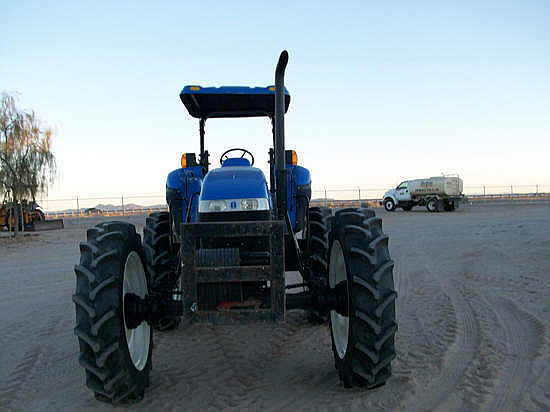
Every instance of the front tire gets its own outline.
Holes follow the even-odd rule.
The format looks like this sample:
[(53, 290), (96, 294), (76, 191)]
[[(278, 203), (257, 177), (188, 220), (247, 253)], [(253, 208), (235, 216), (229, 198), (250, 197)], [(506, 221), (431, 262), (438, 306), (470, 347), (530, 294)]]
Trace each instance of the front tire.
[[(176, 269), (177, 261), (173, 253), (170, 238), (170, 221), (168, 212), (156, 212), (150, 214), (146, 221), (144, 232), (143, 246), (147, 270), (150, 276), (150, 282), (152, 291), (163, 295), (166, 299), (170, 299), (170, 292), (176, 287), (178, 279)], [(179, 324), (180, 317), (165, 317), (154, 322), (153, 326), (156, 330), (163, 331), (173, 329)]]
[(374, 211), (369, 209), (344, 209), (336, 213), (330, 241), (329, 265), (329, 281), (330, 287), (344, 292), (347, 299), (347, 309), (342, 314), (332, 310), (330, 314), (330, 328), (336, 368), (345, 387), (357, 386), (371, 388), (382, 385), (391, 375), (391, 362), (395, 357), (394, 339), (397, 328), (395, 313), (395, 303), (396, 295), (392, 271), (394, 265), (388, 250), (388, 237), (382, 232), (382, 220), (376, 217)]
[(127, 294), (132, 293), (143, 298), (148, 294), (147, 278), (144, 270), (140, 238), (133, 225), (122, 222), (105, 222), (87, 231), (87, 241), (80, 244), (81, 255), (80, 262), (74, 269), (76, 274), (76, 293), (72, 296), (76, 309), (76, 326), (74, 331), (78, 339), (80, 352), (79, 363), (85, 370), (86, 384), (95, 394), (96, 398), (116, 404), (125, 401), (140, 400), (149, 381), (149, 375), (152, 363), (152, 329), (145, 321), (132, 330), (127, 327), (124, 317), (124, 301)]
[(384, 207), (386, 211), (390, 212), (395, 211), (396, 206), (394, 201), (390, 198), (388, 198), (384, 200)]

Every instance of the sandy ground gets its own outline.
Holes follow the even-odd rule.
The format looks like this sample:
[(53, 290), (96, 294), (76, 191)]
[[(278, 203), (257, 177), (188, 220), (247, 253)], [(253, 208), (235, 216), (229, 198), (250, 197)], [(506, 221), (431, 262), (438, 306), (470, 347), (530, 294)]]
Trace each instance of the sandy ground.
[[(453, 213), (428, 214), (423, 208), (409, 213), (399, 211), (391, 214), (378, 209), (390, 238), (390, 251), (396, 263), (395, 278), (399, 296), (397, 302), (399, 329), (396, 339), (397, 357), (393, 364), (393, 376), (385, 386), (370, 391), (343, 388), (334, 369), (328, 327), (309, 325), (302, 311), (289, 312), (286, 324), (221, 327), (200, 325), (165, 333), (156, 333), (151, 384), (143, 401), (130, 408), (136, 410), (376, 410), (550, 410), (550, 203), (466, 206)], [(77, 243), (85, 238), (85, 228), (94, 223), (90, 218), (66, 222), (66, 229), (14, 241), (0, 238), (0, 410), (89, 410), (112, 409), (109, 405), (97, 402), (84, 384), (84, 373), (77, 361), (77, 338), (73, 335), (74, 307), (70, 297), (74, 292), (75, 278), (72, 268), (79, 258)], [(142, 230), (144, 217), (132, 217), (132, 221)]]

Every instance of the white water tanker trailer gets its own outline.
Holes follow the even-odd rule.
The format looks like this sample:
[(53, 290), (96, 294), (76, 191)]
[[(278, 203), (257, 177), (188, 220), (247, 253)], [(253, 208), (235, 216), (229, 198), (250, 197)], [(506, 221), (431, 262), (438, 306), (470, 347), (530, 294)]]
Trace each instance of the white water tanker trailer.
[(426, 206), (428, 211), (432, 212), (447, 211), (452, 211), (459, 207), (459, 202), (464, 200), (463, 189), (463, 181), (457, 176), (439, 176), (422, 179), (409, 180), (401, 182), (395, 189), (388, 190), (384, 195), (381, 203), (387, 211), (393, 211), (400, 206), (404, 211), (409, 211), (415, 206)]

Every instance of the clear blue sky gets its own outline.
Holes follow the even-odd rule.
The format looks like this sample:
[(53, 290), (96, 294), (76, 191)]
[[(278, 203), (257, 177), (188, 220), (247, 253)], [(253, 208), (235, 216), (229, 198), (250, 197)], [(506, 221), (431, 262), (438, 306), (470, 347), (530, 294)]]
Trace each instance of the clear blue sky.
[[(312, 170), (314, 188), (354, 187), (375, 188), (390, 186), (403, 179), (458, 172), (467, 186), (486, 184), (550, 184), (550, 1), (538, 1), (488, 1), (228, 2), (188, 1), (166, 2), (28, 2), (0, 2), (0, 90), (20, 93), (20, 106), (33, 109), (58, 131), (53, 145), (59, 166), (59, 178), (50, 192), (50, 198), (128, 194), (163, 194), (166, 174), (178, 166), (181, 152), (198, 151), (198, 122), (190, 117), (179, 100), (178, 93), (186, 84), (264, 86), (273, 83), (274, 67), (280, 50), (287, 49), (291, 55), (285, 83), (293, 96), (286, 121), (287, 147), (296, 149), (301, 163)], [(212, 120), (207, 123), (207, 146), (215, 163), (220, 153), (230, 147), (247, 147), (257, 155), (259, 165), (265, 169), (271, 129), (266, 119), (245, 120)]]

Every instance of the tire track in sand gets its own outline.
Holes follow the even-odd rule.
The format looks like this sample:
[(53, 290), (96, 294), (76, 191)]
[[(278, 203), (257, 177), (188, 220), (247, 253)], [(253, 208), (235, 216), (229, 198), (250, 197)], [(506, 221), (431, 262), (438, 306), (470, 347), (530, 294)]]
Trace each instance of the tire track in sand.
[[(156, 340), (153, 355), (154, 368), (151, 375), (151, 385), (144, 400), (136, 408), (140, 410), (163, 409), (172, 405), (175, 397), (181, 399), (178, 405), (182, 410), (195, 408), (198, 402), (202, 402), (202, 410), (258, 410), (261, 395), (274, 384), (264, 380), (265, 368), (278, 357), (293, 334), (307, 321), (303, 313), (287, 313), (287, 321), (280, 324), (223, 325), (194, 325), (171, 332), (156, 335)], [(174, 353), (178, 353), (178, 362), (173, 363)]]
[[(464, 382), (465, 374), (479, 352), (481, 341), (480, 323), (470, 302), (459, 288), (454, 276), (444, 267), (437, 266), (441, 258), (430, 255), (432, 240), (421, 233), (410, 244), (410, 250), (407, 254), (410, 259), (409, 266), (415, 268), (414, 282), (415, 286), (405, 304), (406, 308), (399, 322), (412, 322), (417, 325), (408, 337), (411, 341), (406, 343), (409, 348), (414, 341), (416, 346), (409, 351), (406, 357), (406, 367), (412, 374), (414, 389), (406, 393), (401, 402), (401, 407), (408, 410), (421, 411), (440, 409), (442, 404), (448, 408), (463, 405), (456, 388)], [(424, 342), (418, 338), (424, 334)]]
[[(0, 389), (0, 410), (8, 410), (12, 404), (18, 397), (19, 393), (23, 390), (27, 381), (31, 376), (37, 362), (44, 350), (44, 345), (42, 341), (56, 330), (60, 323), (62, 317), (58, 316), (50, 319), (48, 323), (33, 336), (33, 343), (36, 343), (24, 355), (9, 376), (4, 387)], [(24, 327), (18, 330), (25, 330)], [(31, 317), (31, 321), (36, 319)], [(28, 322), (25, 326), (29, 327)], [(29, 335), (27, 331), (26, 336)]]
[[(421, 401), (413, 406), (406, 403), (407, 409), (419, 411), (433, 410), (445, 405), (441, 410), (447, 410), (453, 405), (460, 408), (461, 402), (456, 396), (456, 388), (463, 380), (469, 366), (479, 352), (481, 342), (480, 327), (479, 322), (471, 306), (471, 302), (464, 298), (457, 285), (450, 285), (437, 278), (426, 264), (426, 269), (436, 281), (440, 281), (444, 293), (450, 298), (456, 318), (456, 327), (454, 331), (454, 341), (450, 344), (442, 362), (441, 373), (433, 377), (427, 387), (421, 389), (426, 395)], [(413, 396), (412, 402), (419, 397)]]
[[(269, 364), (280, 356), (288, 341), (299, 329), (301, 325), (305, 325), (307, 321), (304, 312), (288, 312), (286, 323), (266, 325), (261, 325), (266, 328), (272, 328), (269, 339), (265, 342), (247, 342), (243, 340), (237, 329), (232, 327), (228, 335), (224, 329), (218, 329), (218, 336), (222, 344), (222, 352), (227, 366), (226, 373), (214, 382), (216, 389), (212, 398), (210, 405), (216, 408), (245, 409), (253, 410), (258, 408), (261, 396), (273, 383), (264, 381), (265, 368), (269, 368)], [(248, 345), (257, 345), (256, 352), (248, 349)], [(255, 324), (250, 327), (259, 327)]]
[(544, 339), (544, 325), (532, 315), (522, 310), (512, 301), (502, 296), (488, 299), (494, 309), (495, 314), (503, 328), (506, 336), (507, 346), (499, 376), (500, 385), (495, 389), (495, 396), (490, 406), (490, 410), (509, 411), (520, 410), (525, 396), (529, 391), (536, 378), (533, 374), (533, 362), (538, 355)]

